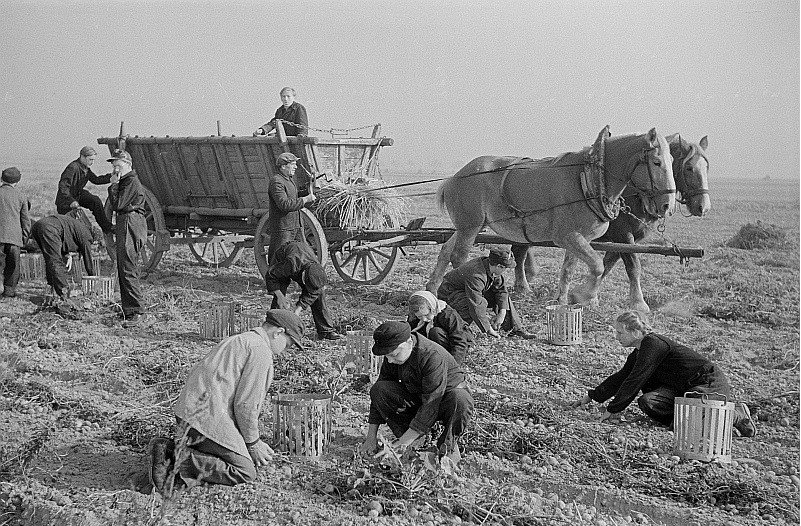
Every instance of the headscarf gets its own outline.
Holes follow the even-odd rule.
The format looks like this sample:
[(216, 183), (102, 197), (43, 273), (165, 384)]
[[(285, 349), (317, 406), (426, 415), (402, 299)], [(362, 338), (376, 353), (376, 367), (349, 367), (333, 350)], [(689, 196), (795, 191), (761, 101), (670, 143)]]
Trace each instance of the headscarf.
[[(437, 298), (429, 291), (418, 291), (411, 295), (413, 296), (419, 296), (425, 299), (429, 306), (430, 311), (433, 313), (434, 317), (446, 308), (446, 302)], [(421, 332), (424, 334), (428, 334), (433, 325), (433, 321), (427, 322), (420, 320), (417, 327), (411, 328), (415, 332)]]

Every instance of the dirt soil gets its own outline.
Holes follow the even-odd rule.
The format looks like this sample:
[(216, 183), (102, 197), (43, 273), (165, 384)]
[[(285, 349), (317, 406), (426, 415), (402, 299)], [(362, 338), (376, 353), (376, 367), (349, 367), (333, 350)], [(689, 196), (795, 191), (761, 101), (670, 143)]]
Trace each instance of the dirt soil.
[[(234, 301), (243, 313), (266, 308), (267, 296), (249, 253), (231, 268), (210, 269), (195, 261), (186, 249), (173, 247), (144, 285), (149, 316), (139, 327), (125, 328), (118, 321), (119, 306), (76, 297), (77, 310), (59, 313), (38, 307), (45, 288), (39, 283), (22, 283), (19, 298), (0, 302), (0, 525), (232, 524), (499, 524), (508, 525), (571, 524), (616, 525), (631, 524), (702, 525), (799, 524), (799, 310), (798, 204), (791, 203), (784, 228), (789, 230), (789, 244), (762, 250), (742, 250), (725, 246), (739, 227), (754, 216), (772, 218), (773, 203), (744, 212), (735, 200), (717, 200), (715, 217), (702, 219), (671, 218), (669, 234), (691, 246), (704, 245), (707, 255), (684, 268), (675, 258), (645, 257), (644, 287), (656, 330), (694, 347), (726, 370), (736, 398), (747, 402), (757, 420), (757, 437), (732, 439), (732, 463), (681, 461), (674, 453), (672, 432), (651, 422), (633, 403), (620, 426), (597, 422), (603, 410), (598, 405), (575, 411), (565, 407), (622, 365), (626, 355), (609, 330), (610, 319), (624, 308), (628, 285), (621, 265), (604, 284), (600, 306), (584, 308), (582, 343), (561, 347), (547, 343), (544, 308), (554, 289), (561, 253), (542, 248), (532, 295), (514, 297), (534, 340), (478, 338), (465, 364), (477, 403), (474, 421), (462, 444), (463, 458), (457, 471), (429, 454), (429, 443), (421, 443), (418, 455), (398, 467), (360, 458), (355, 452), (366, 431), (368, 381), (362, 375), (340, 370), (348, 343), (308, 341), (309, 352), (280, 360), (271, 393), (337, 393), (330, 407), (333, 424), (330, 446), (319, 460), (282, 455), (260, 471), (257, 482), (237, 487), (202, 486), (162, 499), (148, 484), (145, 446), (151, 437), (173, 433), (172, 405), (190, 368), (216, 344), (198, 335), (198, 318), (213, 302)], [(343, 283), (329, 266), (329, 295), (337, 328), (372, 329), (383, 320), (403, 318), (410, 293), (423, 289), (439, 247), (411, 248), (388, 280), (372, 288)], [(272, 444), (272, 403), (267, 399), (262, 419), (264, 439)]]

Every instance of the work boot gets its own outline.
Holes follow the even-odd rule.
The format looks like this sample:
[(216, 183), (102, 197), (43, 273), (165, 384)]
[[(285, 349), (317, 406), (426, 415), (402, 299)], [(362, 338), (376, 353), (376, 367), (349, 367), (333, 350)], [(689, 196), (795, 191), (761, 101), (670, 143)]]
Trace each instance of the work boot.
[(751, 415), (750, 410), (746, 404), (742, 402), (735, 402), (735, 420), (733, 426), (739, 433), (743, 437), (754, 437), (756, 433), (755, 423)]
[(151, 482), (158, 492), (163, 494), (166, 482), (172, 470), (174, 462), (174, 451), (175, 445), (173, 441), (164, 437), (152, 438), (148, 444), (148, 448), (150, 459), (150, 468), (149, 473)]
[(116, 246), (114, 234), (111, 232), (104, 232), (104, 242), (106, 250), (113, 264), (116, 264)]

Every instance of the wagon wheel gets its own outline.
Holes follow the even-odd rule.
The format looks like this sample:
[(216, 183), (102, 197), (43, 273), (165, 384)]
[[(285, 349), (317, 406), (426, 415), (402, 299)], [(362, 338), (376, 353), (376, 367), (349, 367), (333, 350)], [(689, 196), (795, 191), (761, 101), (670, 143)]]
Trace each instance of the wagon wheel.
[[(308, 210), (304, 208), (300, 212), (301, 221), (306, 239), (322, 266), (326, 265), (328, 257), (328, 243), (322, 226), (314, 215)], [(254, 240), (254, 255), (260, 275), (264, 276), (268, 267), (267, 257), (268, 257), (269, 240), (268, 221), (269, 214), (264, 214), (261, 218), (256, 229)]]
[[(189, 248), (193, 255), (198, 261), (214, 267), (228, 267), (232, 265), (239, 259), (244, 242), (234, 242), (221, 239), (203, 243), (190, 243)], [(219, 229), (210, 229), (203, 235), (210, 237), (224, 235)]]
[[(147, 226), (147, 236), (140, 255), (141, 264), (140, 262), (141, 269), (145, 272), (153, 271), (157, 266), (161, 259), (164, 251), (166, 250), (159, 240), (159, 232), (166, 233), (166, 223), (164, 218), (162, 209), (156, 197), (148, 188), (143, 186), (145, 214)], [(107, 197), (104, 207), (106, 214), (110, 216), (113, 215), (110, 202)]]
[[(399, 247), (369, 247), (364, 240), (352, 240), (344, 243), (341, 248), (330, 252), (332, 263), (336, 271), (345, 282), (366, 285), (375, 285), (380, 283), (392, 273), (397, 260)], [(392, 229), (396, 228), (393, 221), (388, 221), (387, 228)]]

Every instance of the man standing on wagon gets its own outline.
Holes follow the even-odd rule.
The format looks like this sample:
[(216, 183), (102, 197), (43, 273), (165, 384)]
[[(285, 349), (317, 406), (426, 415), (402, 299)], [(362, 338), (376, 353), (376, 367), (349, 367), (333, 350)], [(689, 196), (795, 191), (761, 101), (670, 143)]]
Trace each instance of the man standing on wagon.
[(131, 154), (118, 148), (108, 160), (113, 166), (112, 185), (108, 193), (112, 210), (117, 214), (116, 227), (116, 257), (123, 318), (128, 322), (136, 322), (145, 312), (142, 304), (143, 298), (139, 282), (140, 276), (140, 255), (146, 241), (147, 233), (147, 225), (145, 217), (145, 208), (144, 191), (136, 173), (132, 168)]
[(307, 113), (305, 107), (299, 103), (295, 101), (296, 92), (294, 88), (288, 87), (284, 87), (280, 92), (280, 97), (283, 104), (276, 110), (274, 118), (254, 131), (253, 136), (267, 135), (276, 128), (276, 120), (282, 120), (286, 136), (306, 136), (308, 133), (308, 122)]
[[(504, 279), (503, 272), (508, 268), (514, 268), (515, 260), (510, 252), (494, 247), (488, 256), (475, 258), (448, 272), (437, 292), (437, 297), (455, 309), (466, 323), (474, 322), (482, 332), (496, 338), (500, 337), (498, 330), (507, 330), (510, 337), (517, 336), (528, 340), (535, 337), (523, 329), (521, 320), (511, 301)], [(491, 320), (488, 312), (488, 308), (495, 314)]]
[(270, 238), (268, 253), (268, 263), (273, 264), (276, 252), (281, 246), (290, 241), (306, 242), (301, 221), (300, 210), (316, 200), (313, 190), (313, 183), (309, 183), (308, 195), (298, 198), (298, 191), (293, 178), (299, 158), (288, 152), (278, 155), (277, 164), (278, 173), (271, 178), (269, 185), (269, 210), (268, 227)]
[(106, 249), (113, 260), (115, 256), (114, 249), (114, 228), (110, 220), (105, 213), (103, 204), (100, 198), (85, 189), (86, 184), (90, 182), (96, 185), (110, 184), (112, 173), (101, 176), (94, 174), (91, 167), (97, 155), (96, 150), (90, 146), (85, 146), (80, 150), (79, 158), (71, 162), (62, 173), (59, 181), (57, 194), (55, 202), (58, 214), (65, 214), (80, 207), (89, 209), (103, 232), (105, 239)]

